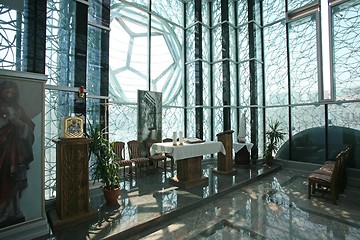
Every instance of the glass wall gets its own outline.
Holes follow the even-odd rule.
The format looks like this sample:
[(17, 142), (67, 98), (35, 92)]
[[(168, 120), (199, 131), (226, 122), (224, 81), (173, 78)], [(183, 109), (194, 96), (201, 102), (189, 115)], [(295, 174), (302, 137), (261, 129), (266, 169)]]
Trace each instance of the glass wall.
[(357, 50), (360, 46), (360, 19), (359, 15), (360, 11), (360, 4), (355, 1), (351, 1), (342, 4), (336, 5), (331, 8), (332, 24), (333, 61), (333, 75), (336, 88), (336, 100), (354, 100), (360, 98), (358, 90), (360, 86), (360, 74), (359, 70), (360, 66), (360, 54)]
[(345, 144), (351, 144), (351, 157), (347, 167), (360, 168), (360, 155), (359, 138), (360, 128), (359, 121), (360, 111), (358, 102), (360, 98), (359, 92), (360, 80), (360, 54), (358, 50), (360, 47), (360, 2), (356, 1), (345, 1), (335, 2), (331, 8), (331, 19), (332, 61), (332, 72), (335, 91), (335, 95), (336, 101), (329, 108), (328, 122), (330, 126), (341, 127), (337, 134), (338, 138), (329, 138), (329, 144), (334, 144), (332, 140), (342, 140), (341, 142)]
[(74, 1), (63, 1), (49, 0), (47, 4), (46, 31), (46, 49), (45, 54), (46, 58), (45, 67), (45, 74), (48, 76), (47, 85), (49, 85), (45, 95), (45, 161), (45, 199), (56, 197), (56, 149), (55, 144), (52, 140), (59, 136), (59, 131), (63, 117), (70, 116), (74, 108), (74, 93), (65, 89), (69, 87), (74, 87), (75, 57), (75, 21), (76, 5)]
[[(357, 39), (359, 28), (359, 4), (355, 1), (288, 1), (287, 12), (285, 5), (286, 1), (263, 1), (265, 70), (265, 121), (279, 119), (289, 134), (278, 154), (279, 158), (290, 159), (296, 161), (322, 163), (328, 158), (329, 149), (341, 145), (350, 145), (352, 150), (351, 157), (354, 161), (347, 166), (358, 168), (360, 157), (358, 143), (359, 128), (356, 124), (356, 120), (352, 121), (357, 112), (354, 102), (358, 102), (359, 99), (356, 94), (356, 84), (360, 77), (356, 70), (358, 64), (356, 50), (359, 46)], [(325, 54), (327, 43), (323, 39), (330, 39), (331, 53)], [(333, 93), (326, 87), (324, 94), (320, 91), (324, 85), (329, 87), (332, 83)], [(332, 70), (330, 79), (325, 77), (330, 68)], [(329, 19), (319, 17), (327, 14), (329, 4)], [(325, 56), (330, 54), (331, 62)], [(332, 26), (328, 30), (326, 26)]]
[[(171, 136), (173, 131), (183, 130), (187, 136), (195, 136), (210, 140), (216, 140), (216, 134), (228, 128), (234, 130), (234, 142), (238, 133), (239, 115), (246, 110), (247, 122), (247, 140), (255, 143), (251, 156), (262, 158), (265, 141), (264, 134), (270, 121), (279, 120), (287, 135), (278, 157), (299, 161), (314, 161), (303, 158), (299, 152), (302, 147), (315, 147), (301, 145), (300, 136), (306, 138), (320, 131), (316, 137), (318, 148), (325, 149), (339, 140), (336, 144), (352, 144), (352, 160), (348, 167), (360, 168), (360, 154), (358, 144), (359, 95), (358, 88), (360, 81), (359, 64), (360, 4), (357, 0), (315, 1), (255, 0), (251, 1), (223, 0), (182, 1), (178, 0), (156, 1), (141, 0), (131, 1), (110, 1), (107, 5), (101, 0), (84, 1), (68, 0), (47, 0), (45, 44), (42, 48), (44, 54), (44, 73), (48, 76), (45, 104), (46, 109), (45, 126), (46, 163), (45, 168), (47, 198), (54, 198), (56, 162), (53, 139), (58, 137), (61, 118), (79, 110), (94, 122), (103, 121), (108, 125), (111, 140), (126, 141), (137, 138), (137, 90), (148, 90), (162, 92), (163, 99), (163, 138)], [(25, 14), (0, 4), (1, 57), (1, 69), (24, 70), (29, 59), (24, 52), (33, 46), (28, 43), (29, 34), (25, 32), (28, 21)], [(76, 94), (80, 85), (86, 86), (87, 102), (80, 101)], [(323, 51), (329, 51), (323, 45), (324, 34), (329, 36), (330, 59), (324, 59)], [(333, 92), (321, 93), (323, 85), (331, 85)], [(320, 18), (324, 11), (329, 11), (329, 19)], [(330, 79), (323, 77), (323, 72), (330, 72)], [(326, 150), (320, 157), (321, 161), (326, 160)], [(39, 40), (42, 33), (36, 33)]]

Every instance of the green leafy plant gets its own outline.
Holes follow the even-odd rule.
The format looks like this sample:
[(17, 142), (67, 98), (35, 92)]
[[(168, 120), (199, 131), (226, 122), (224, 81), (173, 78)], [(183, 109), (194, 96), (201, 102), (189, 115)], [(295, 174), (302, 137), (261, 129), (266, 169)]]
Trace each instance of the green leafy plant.
[(264, 155), (265, 160), (272, 160), (273, 158), (273, 154), (277, 151), (279, 147), (279, 143), (284, 140), (286, 134), (280, 127), (280, 122), (276, 120), (277, 121), (271, 122), (268, 124), (269, 129), (265, 134), (267, 140)]
[(100, 181), (104, 183), (104, 188), (109, 189), (114, 189), (119, 187), (121, 178), (120, 169), (120, 164), (114, 151), (114, 143), (108, 140), (106, 136), (106, 132), (98, 125), (94, 126), (89, 123), (89, 131), (88, 136), (91, 140), (89, 147), (90, 151), (95, 157), (95, 162), (91, 166), (92, 171), (92, 175), (95, 181)]

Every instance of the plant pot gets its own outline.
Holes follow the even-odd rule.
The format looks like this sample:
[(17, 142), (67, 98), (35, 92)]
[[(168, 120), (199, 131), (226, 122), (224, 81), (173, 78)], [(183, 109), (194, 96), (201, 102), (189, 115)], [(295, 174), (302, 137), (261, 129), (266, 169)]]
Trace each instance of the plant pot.
[(265, 158), (265, 164), (269, 166), (272, 166), (274, 159), (274, 157), (273, 156), (269, 156)]
[(104, 197), (106, 201), (106, 203), (111, 205), (118, 204), (118, 199), (120, 191), (120, 187), (113, 189), (108, 189), (104, 187), (103, 189)]

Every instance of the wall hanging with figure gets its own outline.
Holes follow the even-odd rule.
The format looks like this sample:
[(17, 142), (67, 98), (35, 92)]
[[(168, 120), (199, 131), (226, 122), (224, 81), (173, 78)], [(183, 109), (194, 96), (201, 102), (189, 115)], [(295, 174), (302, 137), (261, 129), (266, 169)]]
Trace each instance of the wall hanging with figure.
[(146, 147), (145, 145), (147, 140), (155, 140), (161, 143), (162, 139), (162, 93), (160, 92), (146, 91), (142, 90), (138, 90), (138, 140), (140, 143), (141, 149), (141, 153), (145, 155), (146, 153)]
[(44, 135), (43, 131), (44, 117), (44, 84), (46, 79), (45, 75), (18, 72), (13, 71), (1, 70), (0, 73), (0, 239), (1, 237), (1, 231), (12, 225), (25, 223), (28, 221), (38, 219), (44, 219), (43, 166), (43, 147)]

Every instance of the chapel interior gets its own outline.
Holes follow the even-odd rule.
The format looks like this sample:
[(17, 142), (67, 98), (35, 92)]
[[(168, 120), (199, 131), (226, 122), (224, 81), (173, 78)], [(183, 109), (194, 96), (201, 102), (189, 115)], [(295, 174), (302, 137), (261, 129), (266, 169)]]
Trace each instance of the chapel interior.
[[(0, 85), (9, 80), (19, 85), (19, 102), (35, 124), (33, 150), (34, 158), (25, 170), (26, 185), (16, 196), (16, 207), (4, 189), (0, 190), (0, 239), (290, 239), (360, 239), (360, 24), (360, 2), (355, 0), (27, 0), (0, 0)], [(95, 139), (91, 132), (97, 126), (104, 134), (106, 143), (114, 144), (114, 153), (119, 159), (120, 192), (113, 204), (107, 203), (102, 190), (103, 180), (95, 175), (96, 157), (91, 150)], [(9, 116), (1, 112), (4, 102), (0, 86), (0, 158), (1, 188), (5, 185), (4, 169), (8, 157), (6, 147), (11, 139), (3, 134)], [(21, 211), (21, 217), (13, 216), (17, 205)], [(278, 143), (272, 149), (269, 144), (275, 139)]]

